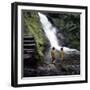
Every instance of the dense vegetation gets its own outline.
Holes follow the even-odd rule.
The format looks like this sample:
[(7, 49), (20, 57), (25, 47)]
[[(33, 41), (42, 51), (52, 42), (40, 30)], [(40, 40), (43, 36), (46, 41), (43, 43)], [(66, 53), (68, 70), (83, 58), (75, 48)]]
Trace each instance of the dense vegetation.
[(56, 13), (49, 13), (47, 14), (46, 12), (46, 14), (48, 18), (51, 22), (51, 23), (57, 27), (58, 31), (57, 30), (57, 35), (58, 37), (59, 33), (62, 33), (64, 37), (64, 43), (65, 41), (64, 45), (71, 48), (75, 48), (79, 50), (80, 50), (80, 14), (78, 13), (58, 13), (60, 14)]
[(25, 26), (24, 33), (26, 35), (32, 35), (34, 37), (36, 44), (36, 56), (35, 56), (39, 63), (41, 63), (43, 59), (44, 55), (44, 48), (46, 40), (46, 36), (45, 38), (44, 33), (42, 29), (40, 21), (38, 15), (38, 13), (36, 12), (30, 11), (32, 12), (27, 11), (23, 11), (24, 23), (24, 28)]

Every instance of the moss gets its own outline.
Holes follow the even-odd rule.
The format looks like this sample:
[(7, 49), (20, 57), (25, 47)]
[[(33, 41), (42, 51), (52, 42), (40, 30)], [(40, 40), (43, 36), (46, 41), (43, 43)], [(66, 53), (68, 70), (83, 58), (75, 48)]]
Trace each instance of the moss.
[(28, 16), (26, 11), (25, 13), (24, 11), (24, 23), (26, 26), (28, 31), (28, 35), (32, 34), (35, 40), (36, 44), (36, 57), (39, 63), (42, 62), (44, 56), (44, 52), (42, 51), (44, 51), (45, 37), (42, 29), (38, 15), (38, 13), (33, 11), (32, 12), (28, 12)]

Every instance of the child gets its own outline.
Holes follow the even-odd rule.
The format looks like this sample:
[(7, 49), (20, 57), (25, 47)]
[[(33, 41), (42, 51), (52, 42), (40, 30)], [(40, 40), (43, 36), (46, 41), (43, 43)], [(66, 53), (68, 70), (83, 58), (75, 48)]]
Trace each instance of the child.
[(65, 60), (64, 59), (64, 53), (63, 48), (61, 48), (60, 55), (61, 61)]
[(53, 47), (51, 51), (51, 54), (52, 62), (54, 65), (56, 57), (55, 56), (55, 48)]

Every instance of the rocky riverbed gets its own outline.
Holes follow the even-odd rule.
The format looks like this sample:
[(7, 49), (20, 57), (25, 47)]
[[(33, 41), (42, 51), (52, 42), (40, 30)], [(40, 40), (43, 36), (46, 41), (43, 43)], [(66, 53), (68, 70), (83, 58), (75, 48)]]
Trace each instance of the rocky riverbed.
[(49, 55), (49, 51), (46, 55), (46, 57), (44, 63), (42, 65), (38, 65), (38, 67), (36, 68), (24, 68), (24, 77), (28, 77), (43, 76), (49, 76), (64, 75), (79, 75), (80, 73), (80, 54), (78, 53), (74, 53), (76, 52), (72, 53), (74, 52), (67, 54), (65, 53), (64, 61), (62, 62), (59, 58), (57, 54), (57, 60), (56, 58), (55, 64), (53, 64), (51, 63), (51, 59)]

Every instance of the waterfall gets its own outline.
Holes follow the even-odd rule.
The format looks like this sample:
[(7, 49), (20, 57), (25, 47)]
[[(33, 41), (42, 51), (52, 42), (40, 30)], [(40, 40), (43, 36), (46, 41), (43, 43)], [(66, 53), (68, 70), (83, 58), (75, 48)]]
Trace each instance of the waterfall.
[(52, 26), (52, 24), (48, 21), (47, 17), (43, 14), (39, 13), (41, 23), (42, 23), (43, 28), (46, 35), (46, 36), (50, 42), (52, 48), (53, 47), (54, 47), (58, 50), (60, 50), (60, 45), (59, 47), (58, 41), (56, 35), (56, 28)]
[[(51, 46), (52, 47), (50, 48), (55, 47), (55, 49), (60, 51), (61, 46), (59, 45), (58, 40), (56, 36), (56, 32), (57, 30), (56, 29), (51, 23), (45, 15), (39, 12), (38, 14), (40, 18), (40, 21), (42, 25), (44, 31), (46, 35), (46, 36), (50, 42)], [(64, 51), (75, 51), (77, 49), (70, 49), (66, 47), (62, 47), (64, 48)]]

